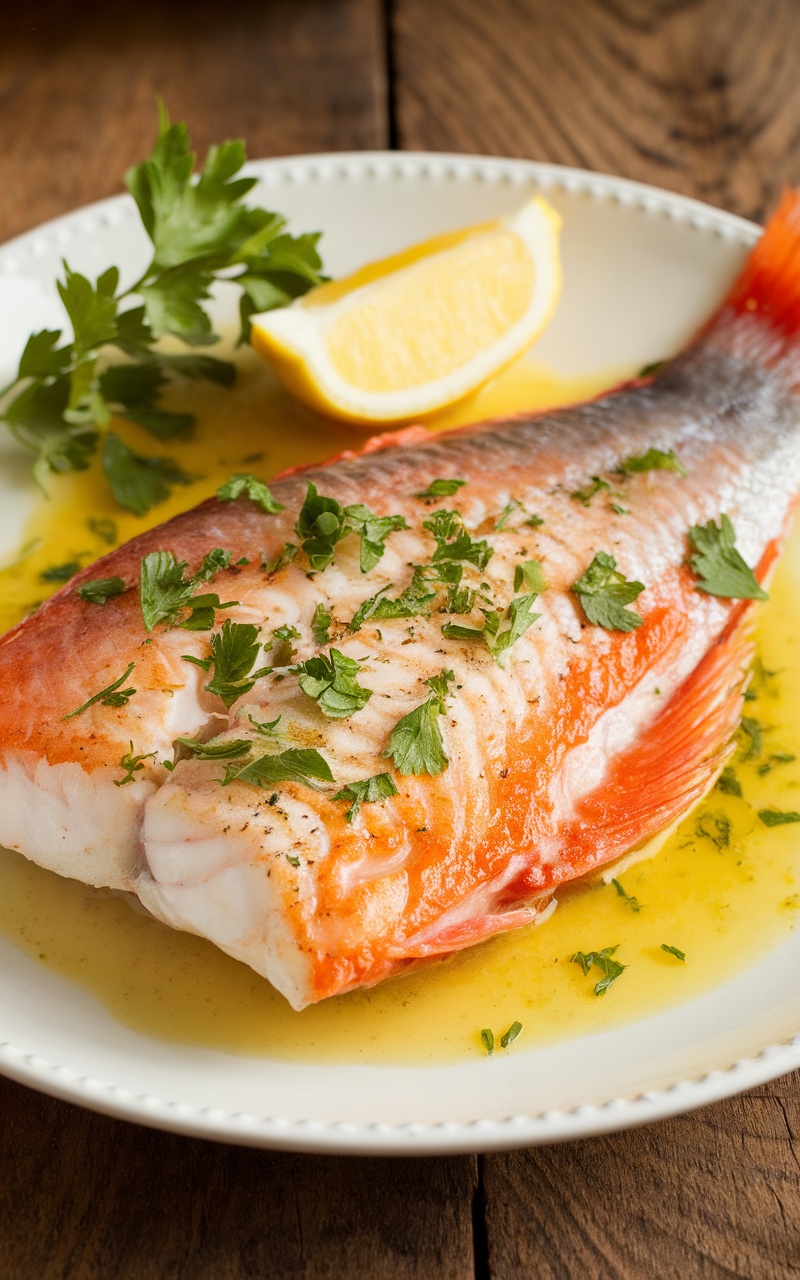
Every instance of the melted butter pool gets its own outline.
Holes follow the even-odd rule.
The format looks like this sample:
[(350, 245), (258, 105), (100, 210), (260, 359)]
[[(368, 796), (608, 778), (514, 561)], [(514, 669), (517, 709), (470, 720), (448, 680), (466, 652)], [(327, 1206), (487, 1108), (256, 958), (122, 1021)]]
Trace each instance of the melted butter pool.
[[(54, 876), (13, 853), (0, 850), (0, 933), (29, 955), (95, 995), (127, 1027), (166, 1040), (236, 1053), (303, 1060), (384, 1063), (449, 1062), (483, 1053), (479, 1029), (492, 1028), (498, 1040), (515, 1020), (524, 1028), (508, 1053), (618, 1026), (698, 996), (751, 964), (793, 929), (800, 906), (800, 825), (764, 826), (758, 809), (800, 810), (800, 759), (800, 730), (800, 671), (796, 648), (800, 627), (800, 525), (793, 535), (757, 627), (759, 662), (746, 712), (750, 728), (734, 766), (742, 797), (716, 789), (684, 822), (656, 856), (619, 873), (624, 898), (614, 885), (576, 886), (560, 895), (559, 909), (541, 926), (517, 931), (373, 989), (333, 999), (298, 1014), (262, 979), (203, 940), (172, 931), (112, 895)], [(118, 512), (94, 469), (54, 481), (53, 500), (39, 505), (25, 535), (26, 555), (1, 574), (0, 625), (9, 626), (58, 585), (47, 577), (53, 566), (88, 563), (115, 544), (207, 497), (234, 470), (250, 469), (266, 477), (297, 463), (318, 460), (364, 441), (364, 433), (324, 421), (289, 399), (248, 352), (234, 393), (210, 386), (181, 388), (180, 407), (193, 397), (199, 420), (195, 439), (168, 450), (195, 479), (143, 520)], [(520, 409), (542, 408), (584, 398), (617, 380), (619, 371), (568, 383), (523, 359), (482, 392), (430, 424), (439, 429)], [(624, 972), (603, 996), (594, 995), (598, 969), (585, 977), (571, 955), (614, 946)], [(157, 452), (136, 428), (120, 429), (143, 452)], [(662, 943), (686, 953), (684, 963), (662, 949)]]

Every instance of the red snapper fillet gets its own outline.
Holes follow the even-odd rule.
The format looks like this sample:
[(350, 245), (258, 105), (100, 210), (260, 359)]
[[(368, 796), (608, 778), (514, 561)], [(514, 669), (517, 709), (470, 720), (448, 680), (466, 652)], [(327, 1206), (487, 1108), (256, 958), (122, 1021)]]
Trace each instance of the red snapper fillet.
[[(541, 917), (558, 886), (610, 863), (669, 826), (714, 783), (740, 715), (752, 608), (781, 547), (800, 484), (800, 197), (787, 194), (727, 302), (689, 349), (654, 376), (575, 408), (477, 425), (435, 437), (415, 427), (324, 465), (279, 478), (268, 491), (208, 502), (123, 546), (81, 574), (0, 641), (0, 841), (63, 875), (132, 892), (161, 921), (203, 935), (268, 978), (296, 1008), (383, 978)], [(100, 604), (77, 594), (90, 580), (120, 578), (119, 592)]]

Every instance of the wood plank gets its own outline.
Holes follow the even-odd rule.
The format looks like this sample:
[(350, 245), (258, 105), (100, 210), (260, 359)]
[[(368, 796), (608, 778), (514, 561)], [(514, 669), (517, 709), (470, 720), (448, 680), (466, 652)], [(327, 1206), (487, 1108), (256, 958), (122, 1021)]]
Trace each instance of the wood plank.
[(396, 0), (393, 27), (396, 129), (402, 147), (524, 156), (620, 174), (686, 193), (758, 220), (773, 206), (784, 182), (800, 182), (800, 7), (791, 0), (684, 0), (679, 4), (655, 4), (647, 0), (572, 0), (558, 5), (546, 0), (440, 0), (432, 22), (430, 0)]
[(567, 1145), (488, 1157), (482, 1163), (491, 1280), (510, 1280), (523, 1275), (542, 1280), (565, 1280), (579, 1274), (583, 1280), (682, 1280), (688, 1277), (721, 1280), (737, 1277), (779, 1280), (800, 1274), (800, 1086), (797, 1073), (748, 1094), (654, 1126)]
[(226, 137), (245, 137), (250, 156), (385, 146), (388, 132), (383, 16), (380, 0), (240, 0), (234, 5), (197, 0), (190, 7), (153, 0), (87, 0), (77, 5), (66, 0), (43, 0), (32, 8), (26, 4), (0, 6), (0, 172), (4, 184), (0, 209), (0, 241), (78, 205), (122, 190), (123, 171), (150, 151), (156, 128), (155, 96), (164, 95), (173, 118), (186, 118), (199, 151)]
[(88, 1113), (0, 1079), (0, 1272), (5, 1280), (284, 1280), (340, 1280), (344, 1277), (380, 1280), (473, 1280), (471, 1206), (476, 1180), (475, 1158), (392, 1160), (304, 1156), (251, 1150), (166, 1135)]

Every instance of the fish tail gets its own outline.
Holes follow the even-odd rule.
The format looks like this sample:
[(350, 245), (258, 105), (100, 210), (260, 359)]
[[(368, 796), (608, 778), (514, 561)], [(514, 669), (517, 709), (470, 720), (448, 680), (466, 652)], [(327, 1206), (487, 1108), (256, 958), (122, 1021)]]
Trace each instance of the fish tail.
[[(742, 354), (748, 353), (762, 363), (771, 364), (783, 355), (800, 352), (800, 190), (787, 189), (749, 257), (743, 270), (721, 308), (699, 335), (699, 342), (725, 346)], [(760, 336), (760, 342), (755, 340), (755, 332)]]

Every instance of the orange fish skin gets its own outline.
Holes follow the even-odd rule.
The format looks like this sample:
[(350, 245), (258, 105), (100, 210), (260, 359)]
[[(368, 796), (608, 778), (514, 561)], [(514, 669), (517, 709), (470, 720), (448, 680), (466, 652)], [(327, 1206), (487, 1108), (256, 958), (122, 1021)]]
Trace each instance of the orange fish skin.
[[(436, 438), (416, 428), (385, 446), (286, 476), (270, 485), (283, 510), (267, 516), (250, 501), (208, 502), (120, 548), (82, 574), (0, 643), (0, 839), (59, 872), (135, 890), (147, 908), (173, 926), (201, 933), (269, 978), (299, 1008), (538, 918), (560, 884), (614, 860), (669, 824), (714, 782), (740, 713), (752, 604), (705, 595), (687, 565), (689, 528), (729, 514), (742, 555), (764, 581), (783, 540), (800, 485), (800, 413), (796, 332), (800, 321), (800, 203), (792, 196), (782, 205), (726, 306), (693, 345), (657, 377), (565, 411), (471, 426)], [(220, 572), (211, 589), (239, 603), (217, 617), (259, 624), (266, 642), (276, 626), (295, 626), (297, 663), (319, 652), (311, 624), (317, 603), (331, 609), (334, 646), (363, 664), (357, 679), (373, 693), (365, 707), (347, 719), (328, 721), (288, 669), (263, 679), (229, 711), (207, 690), (205, 674), (181, 657), (207, 654), (208, 636), (160, 626), (146, 637), (136, 595), (140, 560), (152, 550), (171, 550), (193, 570), (214, 546), (250, 563)], [(512, 598), (515, 566), (532, 557), (542, 564), (548, 585), (535, 602), (539, 618), (497, 666), (483, 645), (443, 638), (442, 622), (481, 622), (444, 614), (367, 622), (354, 634), (347, 625), (361, 602), (389, 584), (391, 597), (409, 585), (413, 565), (429, 563), (436, 544), (421, 523), (438, 507), (458, 510), (473, 538), (484, 538), (494, 551), (484, 571), (468, 577), (502, 607)], [(168, 775), (162, 764), (179, 734), (258, 739), (243, 712), (262, 722), (280, 717), (288, 745), (318, 748), (339, 786), (388, 771), (399, 793), (345, 821), (346, 804), (295, 782), (264, 790), (242, 783), (220, 787), (220, 764), (182, 759)], [(362, 575), (354, 535), (340, 542), (332, 565), (310, 577), (303, 555), (272, 576), (260, 567), (298, 537), (293, 528), (309, 481), (344, 505), (363, 502), (379, 515), (403, 514), (410, 528), (390, 534), (380, 564)], [(427, 680), (444, 669), (455, 673), (440, 726), (450, 763), (436, 776), (401, 776), (384, 754), (394, 724), (428, 696)], [(643, 625), (625, 634), (589, 624), (571, 587), (599, 549), (613, 554), (624, 577), (646, 584), (635, 604)], [(132, 663), (137, 693), (122, 709), (97, 706), (70, 721), (62, 718)], [(656, 470), (621, 478), (620, 462), (650, 449), (674, 450), (687, 474)], [(86, 605), (74, 592), (82, 581), (117, 573), (130, 589), (104, 606)], [(114, 787), (128, 742), (157, 754), (130, 786)], [(430, 504), (415, 496), (438, 478), (465, 480), (455, 496)], [(585, 505), (572, 495), (600, 475), (620, 496), (601, 490)], [(512, 498), (523, 504), (503, 530), (494, 526)], [(527, 526), (524, 512), (536, 512), (543, 524)], [(44, 817), (26, 820), (36, 801)]]

